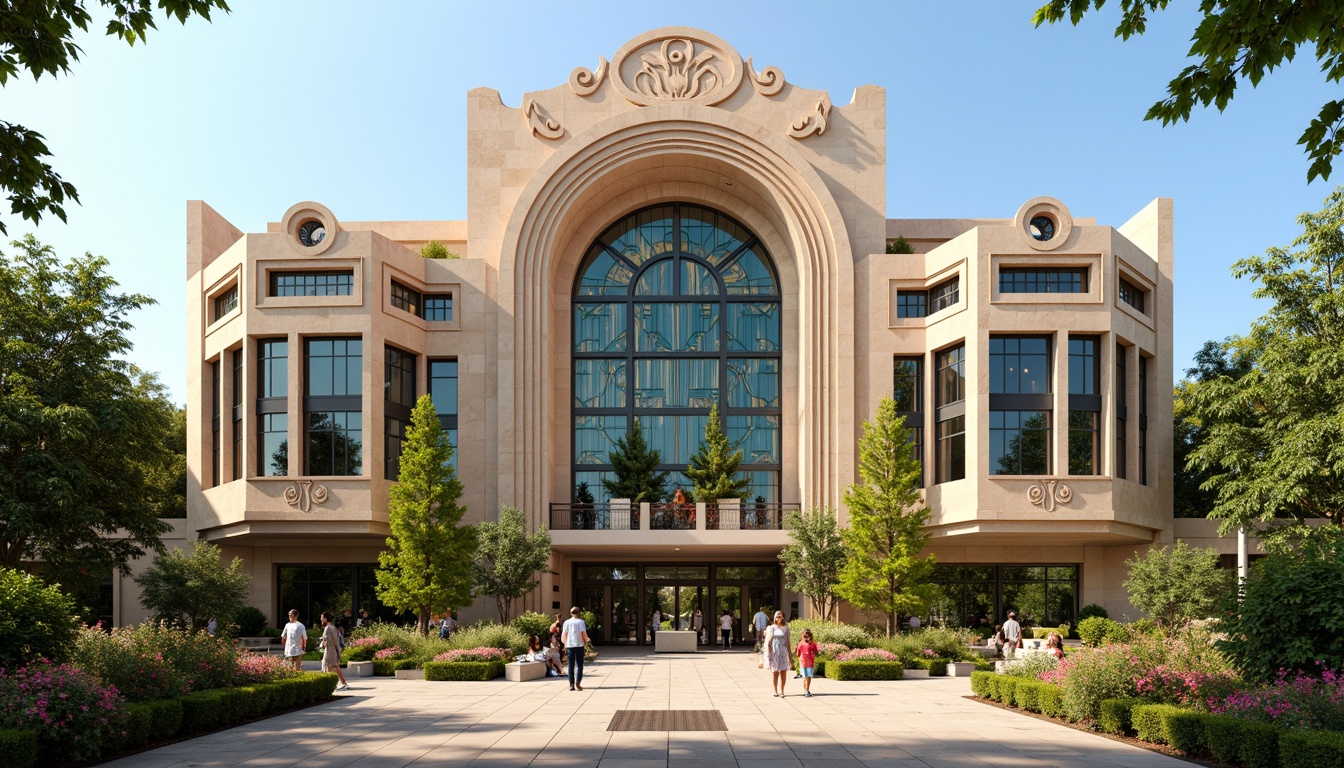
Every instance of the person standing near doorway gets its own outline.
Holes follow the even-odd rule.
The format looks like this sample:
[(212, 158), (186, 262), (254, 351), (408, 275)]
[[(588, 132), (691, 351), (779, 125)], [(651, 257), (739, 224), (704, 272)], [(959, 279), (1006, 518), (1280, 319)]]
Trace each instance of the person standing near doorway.
[(753, 617), (753, 627), (755, 631), (755, 650), (760, 653), (764, 632), (771, 622), (769, 615), (765, 613), (765, 607), (761, 606)]
[(696, 643), (701, 645), (704, 641), (703, 635), (704, 623), (704, 617), (700, 608), (696, 608), (692, 618), (691, 627), (696, 635)]
[(655, 606), (651, 615), (650, 624), (650, 641), (656, 641), (656, 633), (659, 631), (662, 619), (661, 611), (659, 607)]
[(568, 675), (571, 691), (577, 690), (582, 692), (583, 665), (586, 646), (589, 641), (586, 624), (581, 617), (581, 610), (576, 606), (571, 609), (571, 618), (564, 622), (562, 633), (562, 641), (566, 648), (568, 664)]
[(288, 614), (289, 621), (282, 630), (282, 638), (284, 642), (284, 653), (286, 661), (296, 670), (301, 670), (302, 657), (306, 650), (307, 632), (306, 628), (299, 620), (299, 610), (291, 609)]
[(731, 638), (733, 618), (732, 613), (726, 609), (719, 620), (719, 626), (722, 638), (723, 652), (728, 652), (731, 647)]
[(1016, 650), (1021, 647), (1021, 629), (1020, 625), (1016, 619), (1016, 615), (1014, 611), (1009, 611), (1007, 615), (1007, 619), (1002, 627), (1002, 631), (1005, 641), (1004, 654), (1004, 658), (1008, 660), (1014, 659), (1016, 654)]

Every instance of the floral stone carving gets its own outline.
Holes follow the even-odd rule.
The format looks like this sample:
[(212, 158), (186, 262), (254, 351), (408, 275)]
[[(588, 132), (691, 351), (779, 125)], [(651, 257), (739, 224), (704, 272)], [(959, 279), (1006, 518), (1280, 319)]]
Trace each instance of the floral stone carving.
[(750, 74), (753, 86), (761, 95), (769, 97), (778, 94), (783, 88), (786, 82), (782, 71), (778, 66), (767, 66), (758, 73), (754, 70), (752, 58), (748, 58), (746, 62), (747, 70)]
[(284, 490), (284, 498), (287, 504), (298, 509), (302, 512), (308, 512), (312, 504), (322, 504), (328, 499), (328, 492), (326, 487), (322, 485), (314, 485), (311, 480), (294, 481), (292, 485)]
[(559, 123), (553, 119), (539, 106), (535, 100), (528, 100), (524, 108), (524, 115), (533, 135), (552, 140), (560, 138), (564, 135), (563, 129)]
[(1071, 501), (1072, 495), (1071, 488), (1054, 480), (1038, 481), (1027, 490), (1027, 496), (1030, 503), (1037, 506), (1043, 506), (1046, 512), (1053, 512), (1056, 503), (1067, 504)]
[(796, 139), (803, 139), (813, 135), (822, 135), (826, 130), (832, 105), (828, 94), (823, 93), (814, 107), (812, 111), (793, 123), (789, 130), (789, 135)]
[[(636, 37), (618, 51), (611, 64), (613, 86), (630, 102), (640, 105), (669, 102), (711, 105), (720, 103), (734, 94), (743, 80), (745, 67), (740, 56), (722, 40), (712, 35), (687, 28), (664, 28)], [(577, 70), (571, 76), (571, 88), (577, 78), (586, 82), (583, 72)]]

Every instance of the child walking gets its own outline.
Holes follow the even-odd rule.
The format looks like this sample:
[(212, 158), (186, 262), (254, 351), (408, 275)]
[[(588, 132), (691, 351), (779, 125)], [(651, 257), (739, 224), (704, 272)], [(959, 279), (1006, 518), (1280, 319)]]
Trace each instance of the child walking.
[(814, 676), (815, 659), (819, 650), (818, 645), (814, 640), (810, 630), (804, 630), (796, 651), (800, 671), (803, 677), (804, 697), (811, 697), (810, 685)]

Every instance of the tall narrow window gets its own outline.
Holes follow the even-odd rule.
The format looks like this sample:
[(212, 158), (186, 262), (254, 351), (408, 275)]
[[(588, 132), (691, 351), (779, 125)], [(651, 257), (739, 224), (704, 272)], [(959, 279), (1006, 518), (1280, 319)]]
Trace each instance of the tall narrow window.
[(256, 410), (258, 416), (257, 471), (262, 477), (284, 476), (288, 473), (287, 370), (288, 363), (287, 344), (286, 339), (263, 339), (258, 341), (257, 405)]
[(1116, 424), (1115, 477), (1122, 479), (1127, 478), (1127, 350), (1123, 345), (1117, 344), (1116, 349)]
[(305, 340), (306, 384), (304, 405), (307, 446), (307, 475), (349, 476), (362, 474), (362, 341), (358, 338), (315, 338)]
[(217, 360), (211, 363), (211, 378), (212, 450), (211, 463), (212, 471), (208, 487), (218, 486), (222, 481), (222, 473), (221, 406), (222, 395), (221, 360)]
[(399, 476), (399, 463), (402, 446), (415, 402), (416, 390), (416, 355), (388, 346), (385, 350), (385, 479), (397, 480)]
[(243, 430), (243, 391), (244, 387), (243, 372), (243, 348), (233, 350), (232, 357), (232, 433), (232, 480), (238, 480), (243, 478), (243, 451), (244, 447)]
[(1099, 339), (1095, 337), (1069, 337), (1069, 434), (1068, 451), (1070, 475), (1099, 475), (1100, 441), (1100, 417), (1101, 413)]
[(1138, 361), (1139, 387), (1138, 396), (1139, 416), (1138, 421), (1139, 443), (1139, 482), (1143, 485), (1148, 485), (1148, 464), (1146, 431), (1147, 427), (1148, 386), (1147, 381), (1148, 358), (1140, 355)]
[(441, 426), (448, 434), (450, 443), (455, 447), (452, 463), (455, 468), (459, 466), (457, 449), (458, 445), (458, 363), (456, 359), (429, 360), (429, 393), (434, 404)]
[(995, 475), (1047, 475), (1051, 473), (1051, 425), (1052, 409), (1050, 378), (1050, 340), (1046, 337), (1024, 336), (998, 336), (990, 338), (989, 440), (989, 473)]
[[(913, 454), (916, 460), (923, 462), (924, 458), (923, 449), (924, 418), (923, 397), (923, 359), (918, 357), (897, 357), (894, 361), (894, 383), (893, 396), (898, 414), (905, 417), (905, 425), (909, 431)], [(924, 474), (921, 469), (920, 486), (924, 485)]]
[(936, 483), (943, 483), (965, 478), (965, 353), (964, 344), (936, 353), (937, 377), (937, 440)]

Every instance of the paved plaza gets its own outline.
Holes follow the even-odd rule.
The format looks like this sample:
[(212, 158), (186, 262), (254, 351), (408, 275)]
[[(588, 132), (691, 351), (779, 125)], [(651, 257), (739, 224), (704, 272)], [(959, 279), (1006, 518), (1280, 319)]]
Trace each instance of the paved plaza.
[[(772, 698), (768, 673), (756, 668), (756, 656), (743, 652), (653, 656), (642, 650), (607, 650), (588, 669), (583, 692), (570, 692), (565, 681), (442, 683), (359, 678), (335, 702), (178, 743), (107, 764), (119, 768), (157, 768), (197, 766), (301, 766), (305, 768), (398, 768), (402, 766), (540, 766), (544, 768), (683, 768), (823, 766), (829, 768), (1189, 768), (1190, 763), (965, 698), (971, 692), (967, 677), (868, 683), (816, 680), (813, 698), (803, 698), (801, 681), (789, 678), (785, 699)], [(607, 726), (618, 709), (715, 709), (723, 714), (727, 732), (608, 732)]]

